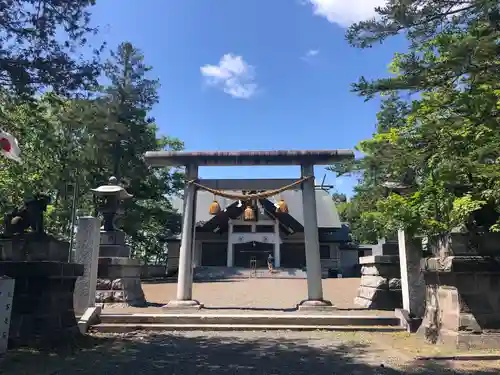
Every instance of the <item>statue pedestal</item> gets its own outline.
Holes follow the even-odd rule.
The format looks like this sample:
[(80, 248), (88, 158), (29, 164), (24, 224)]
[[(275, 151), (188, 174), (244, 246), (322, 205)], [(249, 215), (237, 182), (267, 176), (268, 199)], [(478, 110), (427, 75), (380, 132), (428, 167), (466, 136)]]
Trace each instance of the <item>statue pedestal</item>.
[(428, 258), (422, 263), (426, 285), (426, 313), (418, 332), (432, 343), (447, 343), (462, 349), (483, 348), (500, 348), (500, 294), (499, 290), (500, 282), (500, 273), (499, 258), (479, 256), (450, 256), (445, 258)]
[(21, 235), (16, 235), (8, 237), (0, 237), (0, 261), (51, 261), (68, 262), (69, 256), (69, 246), (68, 242), (61, 241), (51, 236), (45, 234), (41, 235), (36, 233), (28, 233)]
[(146, 306), (146, 300), (142, 288), (140, 278), (142, 269), (140, 260), (130, 259), (130, 249), (125, 243), (125, 234), (121, 231), (116, 230), (114, 231), (101, 231), (98, 266), (98, 275), (96, 291), (96, 304), (100, 304), (103, 308), (110, 307), (126, 307), (130, 306), (141, 307)]
[(51, 236), (27, 233), (23, 235), (0, 239), (0, 274), (15, 279), (15, 286), (13, 298), (9, 334), (9, 348), (20, 346), (36, 346), (42, 344), (68, 340), (80, 335), (73, 306), (73, 295), (76, 279), (84, 274), (84, 266), (79, 264), (67, 263), (69, 251), (69, 244), (55, 239)]
[(426, 286), (426, 309), (424, 318), (418, 332), (432, 343), (447, 343), (457, 347), (466, 349), (485, 348), (489, 349), (500, 348), (500, 258), (493, 250), (498, 249), (498, 233), (489, 233), (471, 243), (470, 238), (465, 234), (452, 234), (445, 238), (431, 243), (430, 247), (434, 256), (423, 260), (421, 265), (424, 275)]

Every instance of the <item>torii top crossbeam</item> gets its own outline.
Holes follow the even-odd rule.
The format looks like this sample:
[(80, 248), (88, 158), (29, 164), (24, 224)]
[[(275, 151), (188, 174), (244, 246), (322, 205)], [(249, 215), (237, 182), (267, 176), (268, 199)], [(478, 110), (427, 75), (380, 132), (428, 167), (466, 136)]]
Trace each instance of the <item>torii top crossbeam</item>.
[(194, 164), (200, 166), (231, 166), (284, 165), (326, 165), (345, 160), (354, 159), (354, 152), (350, 150), (279, 150), (277, 151), (217, 151), (195, 152), (155, 151), (150, 151), (145, 154), (145, 159), (151, 166), (156, 167), (188, 165)]

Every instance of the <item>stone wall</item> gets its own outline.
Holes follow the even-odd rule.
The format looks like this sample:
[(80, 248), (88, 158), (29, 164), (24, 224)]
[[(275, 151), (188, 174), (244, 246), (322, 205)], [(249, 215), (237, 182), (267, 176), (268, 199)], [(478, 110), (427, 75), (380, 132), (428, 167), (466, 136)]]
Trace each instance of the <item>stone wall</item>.
[(360, 258), (361, 270), (361, 279), (355, 303), (360, 306), (371, 309), (390, 310), (402, 307), (402, 301), (401, 284), (399, 264), (399, 257), (395, 255), (378, 255), (376, 256), (369, 256)]

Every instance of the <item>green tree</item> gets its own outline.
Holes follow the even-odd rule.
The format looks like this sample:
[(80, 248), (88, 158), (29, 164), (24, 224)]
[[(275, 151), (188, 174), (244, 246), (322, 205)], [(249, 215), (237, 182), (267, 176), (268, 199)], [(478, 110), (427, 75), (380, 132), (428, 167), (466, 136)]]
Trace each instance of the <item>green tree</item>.
[(410, 105), (401, 99), (393, 92), (386, 96), (382, 102), (380, 111), (377, 115), (378, 122), (376, 131), (372, 139), (361, 142), (355, 149), (363, 153), (364, 157), (359, 159), (330, 166), (329, 169), (335, 172), (340, 176), (345, 175), (350, 175), (358, 178), (358, 184), (354, 189), (355, 193), (349, 202), (339, 205), (339, 213), (343, 221), (349, 222), (354, 239), (359, 241), (376, 242), (377, 238), (385, 234), (383, 226), (377, 219), (383, 220), (382, 216), (377, 212), (376, 206), (378, 201), (387, 197), (390, 192), (385, 185), (389, 181), (394, 184), (401, 185), (411, 184), (414, 177), (409, 171), (411, 158), (401, 157), (402, 151), (400, 146), (395, 142), (397, 138), (396, 131), (404, 127), (406, 123), (406, 117), (410, 110)]
[[(381, 18), (353, 25), (347, 34), (348, 40), (354, 45), (364, 49), (393, 35), (405, 33), (410, 43), (409, 51), (395, 55), (391, 68), (392, 77), (369, 81), (363, 78), (354, 86), (354, 91), (368, 99), (377, 94), (391, 92), (393, 96), (385, 101), (378, 117), (378, 128), (372, 139), (360, 143), (358, 147), (365, 155), (363, 159), (345, 166), (332, 166), (337, 173), (356, 172), (361, 174), (361, 183), (356, 189), (355, 195), (342, 213), (351, 222), (358, 240), (367, 240), (382, 235), (387, 235), (402, 227), (430, 234), (447, 232), (458, 227), (465, 227), (470, 230), (496, 230), (499, 204), (499, 123), (498, 50), (497, 43), (500, 33), (497, 1), (416, 1), (390, 0), (385, 7), (378, 9)], [(420, 93), (420, 98), (411, 102), (400, 101), (395, 93), (401, 91)]]
[(90, 17), (89, 8), (95, 4), (95, 0), (71, 0), (67, 1), (51, 0), (0, 0), (0, 89), (28, 98), (38, 90), (50, 88), (59, 93), (66, 93), (80, 89), (87, 84), (92, 83), (99, 73), (98, 55), (101, 49), (95, 50), (96, 56), (90, 60), (78, 57), (75, 53), (76, 49), (88, 45), (87, 36), (96, 32), (96, 28), (90, 26)]
[(162, 245), (157, 238), (157, 234), (167, 232), (177, 233), (180, 229), (179, 215), (172, 209), (168, 196), (177, 191), (181, 186), (181, 174), (168, 168), (154, 169), (145, 164), (143, 157), (145, 152), (155, 150), (181, 150), (184, 144), (177, 139), (168, 137), (156, 137), (158, 127), (148, 113), (158, 101), (159, 80), (147, 78), (152, 68), (145, 64), (143, 53), (127, 42), (119, 46), (105, 66), (105, 72), (110, 84), (101, 88), (103, 96), (95, 100), (106, 114), (102, 117), (106, 123), (98, 141), (100, 145), (99, 159), (103, 164), (103, 172), (114, 175), (123, 181), (128, 191), (134, 195), (134, 199), (127, 202), (127, 214), (123, 220), (124, 231), (128, 234), (134, 250), (148, 261), (152, 255), (162, 254), (163, 249)]
[(43, 96), (37, 100), (21, 103), (16, 99), (10, 100), (7, 95), (3, 95), (1, 102), (3, 118), (9, 123), (9, 129), (20, 138), (23, 161), (20, 165), (5, 158), (1, 158), (2, 177), (0, 181), (1, 200), (0, 210), (4, 213), (22, 204), (24, 200), (39, 192), (47, 193), (52, 197), (51, 216), (55, 219), (48, 224), (54, 234), (65, 237), (69, 235), (69, 222), (71, 194), (67, 191), (68, 183), (74, 183), (74, 170), (88, 170), (89, 140), (92, 136), (85, 132), (79, 123), (71, 121), (68, 115), (73, 109), (73, 102), (61, 98), (51, 93)]
[(85, 99), (67, 99), (52, 93), (21, 103), (7, 94), (0, 100), (2, 112), (12, 131), (20, 138), (24, 162), (18, 165), (5, 158), (0, 159), (3, 170), (0, 186), (1, 197), (0, 208), (4, 213), (21, 204), (23, 200), (38, 192), (48, 193), (53, 200), (47, 215), (47, 227), (51, 233), (66, 239), (70, 234), (72, 206), (72, 189), (78, 184), (78, 210), (88, 213), (93, 213), (92, 195), (90, 189), (106, 183), (111, 175), (116, 174), (134, 198), (126, 203), (126, 214), (121, 221), (131, 247), (146, 261), (161, 260), (163, 248), (157, 237), (158, 234), (174, 234), (180, 231), (179, 214), (172, 208), (168, 197), (177, 193), (182, 186), (182, 174), (176, 169), (153, 169), (145, 164), (143, 156), (146, 151), (167, 149), (178, 150), (183, 148), (182, 142), (174, 138), (157, 135), (158, 129), (153, 119), (147, 115), (157, 100), (157, 80), (146, 78), (151, 69), (145, 65), (143, 55), (129, 43), (123, 43), (112, 55), (106, 66), (106, 73), (110, 84), (101, 88)]
[(497, 0), (387, 0), (386, 6), (378, 8), (379, 18), (354, 24), (349, 29), (346, 36), (351, 45), (362, 48), (372, 47), (377, 42), (381, 43), (390, 36), (405, 34), (410, 45), (408, 53), (396, 53), (392, 66), (394, 76), (370, 81), (363, 77), (354, 87), (355, 91), (369, 99), (378, 93), (389, 90), (409, 90), (414, 92), (433, 90), (438, 87), (464, 85), (472, 78), (476, 84), (488, 77), (499, 75), (497, 42), (500, 31), (500, 7)]

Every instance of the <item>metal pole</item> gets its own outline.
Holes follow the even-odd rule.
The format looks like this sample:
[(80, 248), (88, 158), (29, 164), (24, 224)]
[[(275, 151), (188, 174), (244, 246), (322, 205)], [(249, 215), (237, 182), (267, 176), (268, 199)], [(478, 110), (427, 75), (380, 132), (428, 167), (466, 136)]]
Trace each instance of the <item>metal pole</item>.
[(74, 238), (74, 234), (76, 218), (76, 212), (78, 193), (79, 188), (78, 181), (76, 179), (73, 191), (72, 204), (71, 220), (70, 235), (69, 253), (68, 258), (68, 262), (72, 261), (73, 248)]

